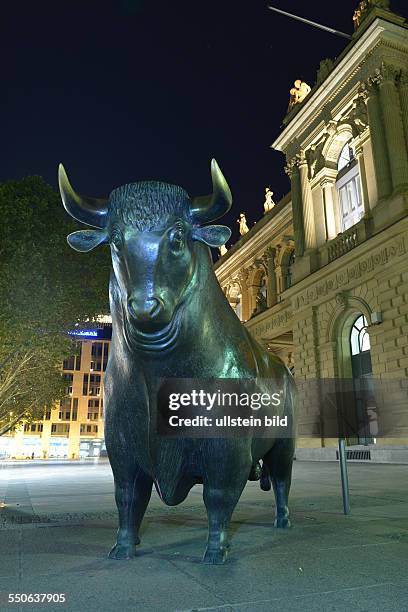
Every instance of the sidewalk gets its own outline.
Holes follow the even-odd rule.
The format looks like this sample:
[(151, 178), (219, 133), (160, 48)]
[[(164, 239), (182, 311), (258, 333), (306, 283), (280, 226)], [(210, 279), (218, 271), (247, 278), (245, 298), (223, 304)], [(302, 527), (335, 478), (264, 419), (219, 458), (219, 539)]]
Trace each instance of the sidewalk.
[[(332, 463), (295, 463), (291, 501), (293, 529), (281, 532), (273, 528), (273, 495), (259, 490), (258, 483), (248, 483), (233, 518), (231, 554), (226, 566), (205, 566), (200, 563), (206, 540), (206, 520), (201, 487), (195, 487), (183, 505), (173, 508), (165, 507), (154, 493), (145, 519), (139, 555), (131, 561), (109, 561), (106, 556), (114, 540), (116, 524), (110, 469), (108, 465), (82, 465), (71, 469), (54, 466), (26, 469), (0, 470), (0, 501), (6, 500), (0, 532), (0, 610), (128, 611), (155, 612), (179, 610), (211, 610), (223, 612), (310, 611), (408, 611), (408, 470), (406, 466), (357, 464), (349, 465), (352, 515), (343, 516), (338, 464)], [(66, 593), (67, 604), (7, 604), (7, 593)]]

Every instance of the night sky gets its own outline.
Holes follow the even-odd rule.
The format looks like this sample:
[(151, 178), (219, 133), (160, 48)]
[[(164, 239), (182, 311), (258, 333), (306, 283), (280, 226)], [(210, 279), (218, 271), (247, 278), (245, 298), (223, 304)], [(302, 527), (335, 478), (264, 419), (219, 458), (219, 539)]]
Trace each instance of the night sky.
[[(278, 133), (288, 105), (290, 87), (297, 77), (313, 85), (320, 60), (328, 57), (335, 59), (347, 44), (347, 40), (313, 28), (267, 10), (267, 0), (172, 1), (134, 0), (46, 2), (16, 2), (2, 3), (0, 34), (2, 66), (1, 147), (0, 180), (16, 179), (32, 174), (41, 175), (55, 187), (57, 164), (63, 161), (75, 189), (85, 194), (106, 196), (115, 186), (140, 180), (155, 179), (182, 185), (190, 194), (199, 195), (210, 191), (209, 160), (216, 157), (235, 195), (233, 209), (226, 220), (236, 233), (239, 212), (246, 211), (250, 227), (263, 214), (264, 186), (271, 184), (276, 201), (289, 190), (283, 155), (268, 148)], [(326, 1), (270, 0), (270, 4), (349, 33), (353, 30), (352, 15), (358, 0)], [(406, 0), (394, 0), (391, 8), (407, 17)]]

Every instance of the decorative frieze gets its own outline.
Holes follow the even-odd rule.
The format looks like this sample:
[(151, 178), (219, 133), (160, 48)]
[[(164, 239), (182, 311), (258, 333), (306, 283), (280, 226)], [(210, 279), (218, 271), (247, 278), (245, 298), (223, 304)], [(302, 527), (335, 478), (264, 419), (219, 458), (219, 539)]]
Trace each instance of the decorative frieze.
[(285, 309), (284, 311), (270, 317), (253, 326), (249, 327), (251, 334), (257, 338), (264, 337), (269, 335), (275, 330), (281, 328), (287, 328), (292, 326), (293, 313), (289, 309)]
[(406, 248), (403, 237), (399, 237), (394, 241), (376, 252), (353, 264), (348, 266), (335, 274), (309, 288), (294, 299), (294, 307), (297, 310), (309, 305), (323, 297), (336, 292), (341, 288), (370, 273), (377, 268), (382, 266), (395, 258), (402, 256), (406, 253)]

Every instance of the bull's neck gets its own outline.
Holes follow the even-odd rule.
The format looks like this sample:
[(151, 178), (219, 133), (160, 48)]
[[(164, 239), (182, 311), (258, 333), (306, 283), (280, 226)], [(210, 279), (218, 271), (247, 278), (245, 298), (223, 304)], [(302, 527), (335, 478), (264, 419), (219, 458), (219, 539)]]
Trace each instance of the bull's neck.
[(232, 310), (221, 288), (215, 275), (209, 249), (200, 243), (195, 243), (195, 271), (191, 282), (186, 291), (182, 326), (176, 347), (169, 353), (149, 362), (157, 373), (179, 377), (201, 377), (205, 378), (233, 376), (237, 373), (232, 371), (239, 360), (239, 355), (246, 337), (244, 328)]

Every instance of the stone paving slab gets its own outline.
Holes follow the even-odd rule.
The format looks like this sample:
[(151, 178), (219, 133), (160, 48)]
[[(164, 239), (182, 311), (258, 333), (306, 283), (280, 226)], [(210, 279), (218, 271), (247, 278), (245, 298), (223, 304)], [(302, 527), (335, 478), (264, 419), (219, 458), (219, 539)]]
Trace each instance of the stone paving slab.
[[(184, 503), (177, 507), (165, 507), (154, 493), (142, 529), (142, 542), (136, 558), (129, 561), (109, 561), (106, 556), (113, 543), (117, 526), (110, 466), (61, 466), (62, 477), (58, 482), (58, 469), (52, 465), (52, 473), (43, 465), (0, 470), (0, 480), (10, 473), (9, 486), (5, 487), (0, 534), (0, 610), (79, 610), (157, 612), (205, 610), (243, 612), (283, 611), (288, 612), (408, 611), (408, 471), (406, 467), (353, 464), (350, 469), (352, 515), (345, 517), (342, 513), (338, 468), (335, 464), (297, 463), (295, 467), (291, 504), (293, 529), (282, 531), (273, 529), (273, 494), (260, 491), (258, 483), (249, 483), (234, 514), (232, 525), (232, 548), (229, 560), (225, 566), (206, 566), (201, 564), (207, 529), (201, 487), (196, 487)], [(10, 605), (6, 596), (10, 592), (39, 593), (66, 593), (66, 604)]]

